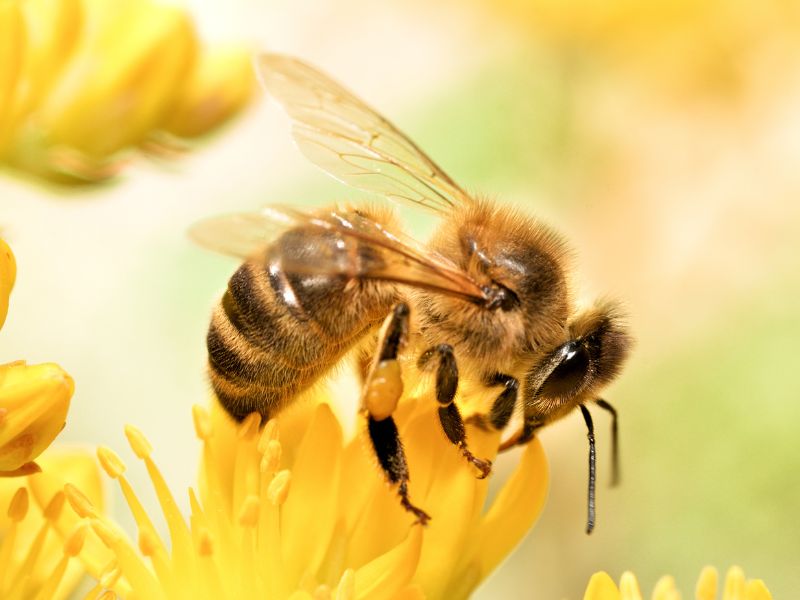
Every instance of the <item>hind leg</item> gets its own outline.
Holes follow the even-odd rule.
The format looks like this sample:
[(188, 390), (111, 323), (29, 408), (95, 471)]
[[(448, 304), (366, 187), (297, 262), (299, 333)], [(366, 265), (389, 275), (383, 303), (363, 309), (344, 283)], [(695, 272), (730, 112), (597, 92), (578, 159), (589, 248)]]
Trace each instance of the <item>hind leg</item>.
[(362, 405), (367, 414), (369, 436), (379, 464), (389, 482), (397, 487), (402, 506), (414, 515), (419, 523), (425, 525), (431, 517), (421, 509), (411, 503), (408, 492), (409, 472), (406, 458), (398, 430), (392, 415), (403, 392), (402, 376), (398, 356), (406, 342), (408, 333), (409, 309), (406, 304), (402, 303), (396, 306), (384, 323), (379, 336), (377, 352), (366, 374), (362, 396)]

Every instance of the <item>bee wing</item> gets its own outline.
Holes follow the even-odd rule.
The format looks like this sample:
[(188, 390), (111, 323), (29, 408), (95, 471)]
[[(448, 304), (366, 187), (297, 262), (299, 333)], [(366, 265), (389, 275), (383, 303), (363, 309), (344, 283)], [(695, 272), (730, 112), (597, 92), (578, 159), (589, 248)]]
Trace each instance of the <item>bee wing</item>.
[(266, 211), (228, 214), (215, 216), (204, 219), (192, 225), (188, 232), (189, 237), (199, 245), (223, 254), (245, 259), (255, 254), (280, 235), (292, 222)]
[(278, 54), (261, 54), (256, 59), (256, 66), (263, 86), (282, 106), (293, 121), (293, 135), (298, 146), (307, 158), (337, 180), (357, 188), (382, 195), (392, 200), (412, 203), (439, 212), (447, 212), (469, 200), (469, 196), (412, 141), (385, 118), (343, 87), (318, 70), (295, 58)]
[(469, 275), (445, 258), (430, 252), (410, 237), (388, 231), (381, 224), (365, 215), (355, 212), (319, 211), (308, 213), (288, 207), (268, 206), (257, 212), (225, 215), (201, 221), (190, 229), (190, 237), (205, 247), (241, 258), (251, 257), (290, 228), (325, 231), (330, 234), (326, 240), (317, 239), (315, 243), (282, 243), (279, 266), (284, 272), (297, 274), (344, 275), (357, 279), (368, 279), (395, 282), (423, 289), (428, 289), (479, 303), (486, 301), (485, 292)]

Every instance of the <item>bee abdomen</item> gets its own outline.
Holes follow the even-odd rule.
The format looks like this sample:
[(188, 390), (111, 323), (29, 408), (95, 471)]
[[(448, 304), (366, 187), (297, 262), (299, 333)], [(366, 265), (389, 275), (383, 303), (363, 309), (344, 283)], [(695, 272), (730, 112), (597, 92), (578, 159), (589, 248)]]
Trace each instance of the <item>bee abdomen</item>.
[(207, 338), (210, 379), (218, 399), (235, 418), (242, 418), (255, 410), (268, 417), (277, 413), (297, 393), (308, 387), (335, 364), (350, 347), (385, 315), (388, 309), (375, 302), (364, 302), (370, 310), (363, 309), (364, 292), (356, 286), (349, 285), (346, 277), (337, 275), (288, 275), (282, 271), (274, 246), (261, 257), (244, 263), (230, 279), (228, 288), (213, 315)]

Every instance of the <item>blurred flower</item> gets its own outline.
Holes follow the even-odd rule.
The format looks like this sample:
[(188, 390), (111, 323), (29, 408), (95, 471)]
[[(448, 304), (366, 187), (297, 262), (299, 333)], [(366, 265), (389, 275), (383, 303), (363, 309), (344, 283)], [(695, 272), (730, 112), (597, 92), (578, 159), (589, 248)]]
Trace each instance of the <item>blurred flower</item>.
[(534, 31), (538, 38), (558, 45), (565, 58), (581, 60), (570, 63), (598, 61), (632, 69), (639, 79), (667, 94), (704, 93), (735, 97), (748, 83), (748, 79), (758, 71), (758, 84), (764, 85), (764, 68), (777, 78), (788, 68), (785, 61), (770, 65), (779, 57), (785, 57), (797, 51), (800, 31), (800, 10), (795, 2), (728, 2), (724, 0), (658, 0), (647, 2), (628, 0), (601, 2), (594, 0), (502, 0), (491, 3), (491, 10), (510, 18), (512, 25)]
[(250, 99), (254, 90), (249, 54), (245, 49), (202, 49), (190, 17), (183, 10), (145, 0), (32, 0), (0, 2), (0, 161), (22, 170), (56, 181), (96, 181), (115, 175), (129, 150), (134, 147), (177, 146), (172, 137), (193, 138), (208, 132), (238, 112)]
[(9, 298), (15, 282), (16, 276), (16, 265), (15, 258), (10, 248), (4, 240), (0, 238), (0, 328), (2, 328), (7, 314), (9, 302)]
[[(636, 577), (628, 571), (621, 576), (619, 589), (607, 573), (599, 572), (592, 576), (584, 596), (584, 600), (641, 600), (642, 596)], [(721, 600), (771, 600), (771, 595), (762, 580), (746, 580), (743, 571), (737, 567), (733, 567), (728, 571)], [(717, 571), (709, 566), (702, 571), (697, 583), (695, 596), (697, 600), (717, 600), (718, 577)], [(681, 596), (672, 577), (664, 576), (656, 583), (651, 598), (655, 600), (680, 600)]]
[[(38, 471), (34, 460), (54, 439), (63, 428), (74, 387), (72, 379), (57, 365), (50, 363), (38, 365), (28, 365), (20, 361), (0, 366), (0, 476), (26, 475)], [(16, 265), (13, 253), (6, 243), (0, 239), (0, 326), (4, 322), (7, 311), (9, 296), (16, 277)]]
[[(118, 481), (138, 526), (138, 549), (116, 524), (96, 510), (75, 488), (67, 486), (67, 498), (77, 513), (88, 521), (117, 558), (109, 573), (120, 577), (108, 586), (122, 596), (153, 599), (202, 598), (466, 598), (520, 540), (540, 514), (547, 488), (547, 466), (538, 440), (529, 444), (516, 468), (487, 511), (483, 510), (489, 482), (476, 479), (475, 472), (441, 433), (431, 405), (409, 399), (396, 414), (406, 447), (412, 476), (410, 497), (434, 517), (426, 528), (413, 523), (413, 517), (401, 507), (394, 490), (384, 482), (361, 432), (347, 443), (323, 392), (315, 392), (317, 403), (307, 402), (260, 427), (257, 414), (236, 425), (217, 407), (212, 413), (195, 406), (195, 428), (203, 444), (198, 492), (190, 490), (191, 517), (184, 518), (152, 457), (152, 448), (141, 432), (129, 425), (125, 433), (136, 456), (145, 463), (169, 529), (169, 541), (162, 540), (124, 473), (126, 466), (110, 448), (99, 448), (98, 458), (107, 474)], [(470, 446), (478, 455), (494, 457), (500, 436), (471, 429)]]
[(92, 454), (79, 450), (49, 452), (41, 461), (43, 471), (26, 479), (0, 479), (0, 597), (4, 600), (21, 600), (25, 599), (58, 600), (65, 598), (85, 574), (87, 565), (74, 558), (78, 554), (91, 565), (98, 562), (107, 563), (111, 557), (90, 529), (70, 511), (64, 509), (64, 485), (69, 482), (80, 487), (101, 510), (106, 506), (99, 471)]

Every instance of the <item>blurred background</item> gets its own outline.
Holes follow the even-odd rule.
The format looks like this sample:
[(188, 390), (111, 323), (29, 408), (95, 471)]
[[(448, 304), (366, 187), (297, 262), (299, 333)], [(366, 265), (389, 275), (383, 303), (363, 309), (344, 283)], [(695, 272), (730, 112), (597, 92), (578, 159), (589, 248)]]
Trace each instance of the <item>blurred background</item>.
[[(625, 300), (637, 345), (625, 372), (605, 395), (621, 412), (622, 486), (609, 490), (610, 438), (605, 414), (596, 414), (598, 446), (598, 526), (590, 538), (584, 534), (587, 447), (584, 424), (577, 413), (541, 434), (552, 466), (552, 489), (544, 515), (527, 539), (477, 593), (476, 598), (580, 598), (591, 572), (634, 570), (647, 591), (661, 574), (672, 573), (687, 597), (702, 566), (740, 564), (750, 576), (764, 578), (776, 598), (793, 598), (800, 586), (800, 444), (796, 428), (800, 420), (800, 276), (800, 6), (793, 2), (713, 1), (474, 0), (467, 2), (324, 0), (301, 4), (285, 0), (185, 1), (202, 38), (296, 54), (320, 66), (394, 120), (464, 187), (525, 208), (562, 232), (576, 250), (575, 285), (583, 299), (607, 295)], [(70, 416), (59, 443), (106, 444), (124, 453), (123, 424), (133, 423), (147, 433), (173, 491), (193, 485), (198, 454), (189, 409), (207, 398), (204, 339), (211, 308), (237, 264), (190, 245), (184, 231), (203, 216), (276, 202), (319, 206), (356, 195), (309, 165), (290, 142), (288, 121), (274, 104), (257, 97), (250, 107), (195, 151), (174, 161), (137, 155), (116, 178), (100, 186), (47, 184), (7, 167), (0, 174), (0, 227), (18, 259), (18, 277), (0, 347), (0, 360), (57, 361), (77, 380)], [(434, 224), (427, 215), (403, 210), (408, 227), (421, 236)], [(144, 472), (129, 474), (139, 490), (149, 489)], [(497, 467), (501, 472), (514, 466), (512, 452)], [(117, 518), (132, 524), (122, 507)]]

